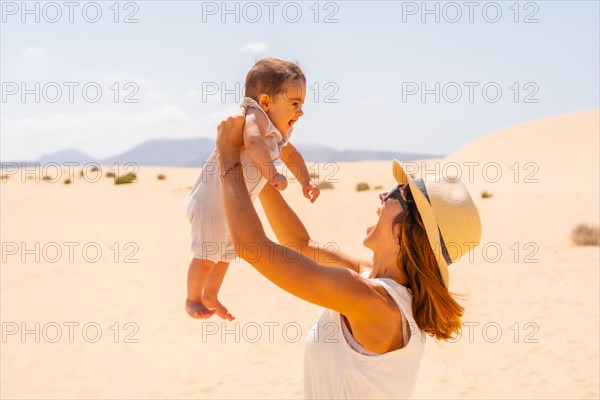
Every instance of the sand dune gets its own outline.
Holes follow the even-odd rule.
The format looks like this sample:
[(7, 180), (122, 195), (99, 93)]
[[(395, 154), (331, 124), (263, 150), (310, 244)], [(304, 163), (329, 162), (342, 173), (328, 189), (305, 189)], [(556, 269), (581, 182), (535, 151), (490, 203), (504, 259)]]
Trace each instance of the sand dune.
[[(516, 126), (487, 135), (467, 145), (447, 158), (448, 162), (453, 161), (462, 165), (468, 162), (479, 162), (481, 167), (473, 165), (474, 170), (481, 172), (472, 174), (483, 182), (497, 184), (493, 181), (510, 185), (513, 190), (527, 188), (529, 192), (543, 192), (551, 187), (569, 182), (569, 187), (579, 192), (598, 192), (598, 183), (600, 178), (598, 166), (600, 131), (600, 111), (592, 110), (553, 117)], [(502, 177), (496, 178), (493, 162), (503, 166)], [(487, 167), (487, 176), (483, 170)]]
[[(275, 288), (243, 261), (231, 265), (220, 296), (238, 319), (227, 324), (215, 318), (203, 322), (190, 319), (183, 310), (188, 252), (188, 226), (182, 206), (199, 170), (193, 169), (143, 167), (138, 171), (139, 183), (117, 186), (109, 179), (82, 179), (76, 172), (73, 183), (65, 186), (66, 169), (56, 183), (28, 180), (17, 172), (0, 185), (2, 253), (0, 308), (2, 323), (0, 390), (1, 398), (301, 398), (304, 341), (320, 310)], [(441, 169), (453, 162), (464, 169), (464, 162), (498, 163), (505, 179), (495, 181), (481, 175), (467, 183), (479, 207), (484, 225), (483, 244), (468, 258), (451, 267), (451, 290), (466, 295), (465, 330), (454, 343), (428, 342), (414, 398), (599, 398), (599, 256), (597, 247), (574, 247), (568, 235), (577, 222), (598, 223), (599, 186), (598, 171), (598, 110), (536, 121), (484, 136), (439, 163)], [(377, 190), (355, 192), (358, 181), (386, 188), (393, 184), (389, 161), (312, 165), (322, 180), (335, 180), (333, 190), (324, 190), (320, 199), (312, 205), (302, 197), (299, 185), (291, 184), (284, 194), (317, 241), (367, 258), (371, 253), (361, 245), (365, 228), (376, 220)], [(519, 178), (516, 183), (510, 167), (519, 162)], [(494, 196), (483, 200), (480, 193), (486, 189)], [(429, 160), (428, 170), (435, 168), (435, 160)], [(157, 180), (158, 173), (166, 174), (166, 180)], [(525, 168), (527, 161), (538, 166)]]
[[(429, 346), (425, 357), (424, 370), (430, 366), (435, 373), (423, 373), (415, 397), (536, 398), (597, 398), (599, 389), (598, 344), (599, 297), (598, 276), (599, 261), (597, 248), (574, 247), (569, 240), (569, 232), (578, 223), (599, 223), (599, 111), (595, 110), (536, 121), (487, 135), (473, 142), (441, 162), (441, 166), (458, 164), (480, 210), (484, 229), (482, 243), (470, 260), (463, 260), (451, 268), (451, 286), (454, 291), (467, 294), (468, 298), (465, 320), (474, 322), (472, 334), (464, 333), (475, 342), (464, 341)], [(431, 389), (426, 382), (448, 381), (449, 387)], [(479, 163), (479, 173), (474, 172), (468, 181), (468, 162)], [(488, 176), (483, 173), (485, 165), (500, 165), (501, 177), (495, 175), (496, 166), (489, 167)], [(492, 343), (498, 327), (503, 331), (498, 343)], [(494, 197), (481, 199), (481, 191), (489, 191)], [(452, 365), (448, 370), (438, 369), (436, 365)], [(485, 338), (484, 326), (487, 322), (490, 336)]]

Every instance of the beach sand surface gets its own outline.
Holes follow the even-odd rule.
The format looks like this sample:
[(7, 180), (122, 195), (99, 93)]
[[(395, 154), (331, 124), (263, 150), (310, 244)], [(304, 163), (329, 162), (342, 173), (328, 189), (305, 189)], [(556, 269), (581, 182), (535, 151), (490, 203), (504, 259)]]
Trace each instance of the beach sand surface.
[[(2, 336), (0, 356), (0, 397), (13, 399), (208, 398), (301, 398), (304, 348), (307, 335), (322, 308), (299, 300), (268, 282), (244, 260), (231, 264), (219, 297), (237, 319), (227, 323), (216, 317), (206, 320), (192, 320), (184, 311), (187, 266), (190, 260), (189, 227), (184, 210), (186, 198), (199, 173), (199, 168), (139, 167), (137, 184), (120, 185), (89, 170), (84, 180), (76, 167), (71, 185), (62, 183), (68, 172), (47, 171), (57, 182), (28, 179), (20, 172), (9, 176), (0, 186), (2, 258), (0, 281)], [(419, 399), (454, 398), (591, 399), (599, 397), (599, 247), (574, 246), (569, 238), (572, 228), (581, 223), (599, 224), (599, 110), (593, 110), (535, 121), (481, 137), (443, 160), (428, 160), (426, 171), (460, 172), (480, 211), (483, 227), (482, 245), (451, 267), (450, 290), (463, 295), (465, 329), (455, 341), (438, 343), (429, 337), (413, 397)], [(376, 222), (377, 193), (394, 185), (389, 161), (312, 164), (321, 181), (333, 181), (333, 189), (324, 190), (315, 205), (303, 198), (299, 184), (292, 182), (283, 194), (318, 243), (366, 258), (372, 255), (362, 244), (366, 228)], [(274, 238), (259, 203), (258, 212), (270, 237)], [(424, 172), (422, 163), (410, 164), (416, 176)], [(369, 183), (370, 190), (356, 192), (356, 184)], [(483, 199), (483, 190), (493, 195)], [(96, 171), (105, 174), (109, 167)]]

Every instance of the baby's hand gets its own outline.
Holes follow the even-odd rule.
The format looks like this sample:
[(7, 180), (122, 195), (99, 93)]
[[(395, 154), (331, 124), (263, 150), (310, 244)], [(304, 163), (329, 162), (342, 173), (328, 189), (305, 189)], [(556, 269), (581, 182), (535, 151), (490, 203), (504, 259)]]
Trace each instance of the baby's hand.
[(304, 196), (305, 197), (311, 201), (311, 203), (314, 203), (319, 196), (320, 192), (320, 189), (318, 185), (311, 180), (309, 180), (304, 184), (302, 188)]
[(276, 188), (277, 190), (282, 191), (286, 189), (288, 183), (286, 178), (283, 174), (277, 173), (269, 182), (272, 186)]

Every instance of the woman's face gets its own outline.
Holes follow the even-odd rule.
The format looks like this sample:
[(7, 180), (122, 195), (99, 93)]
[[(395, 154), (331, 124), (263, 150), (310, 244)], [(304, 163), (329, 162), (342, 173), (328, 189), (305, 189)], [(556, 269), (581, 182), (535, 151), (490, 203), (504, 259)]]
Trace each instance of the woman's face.
[(379, 194), (381, 204), (377, 206), (376, 211), (379, 218), (376, 224), (367, 228), (367, 234), (362, 243), (368, 248), (374, 250), (392, 245), (397, 247), (397, 244), (394, 243), (397, 232), (393, 232), (392, 228), (394, 219), (403, 211), (401, 204), (398, 200), (392, 198), (384, 201), (385, 196), (389, 193), (386, 191)]

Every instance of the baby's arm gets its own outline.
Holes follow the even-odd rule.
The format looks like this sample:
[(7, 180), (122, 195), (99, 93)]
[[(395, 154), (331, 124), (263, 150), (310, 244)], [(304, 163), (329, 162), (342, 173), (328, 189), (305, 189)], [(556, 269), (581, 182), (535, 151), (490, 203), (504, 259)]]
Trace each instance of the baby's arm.
[(250, 159), (257, 167), (263, 177), (271, 184), (281, 190), (285, 189), (287, 182), (284, 176), (278, 173), (272, 160), (266, 143), (264, 139), (267, 133), (269, 125), (268, 121), (264, 115), (258, 111), (250, 108), (247, 112), (244, 130), (244, 144)]
[(282, 148), (282, 154), (281, 159), (296, 178), (302, 187), (304, 196), (314, 202), (318, 197), (320, 193), (319, 186), (311, 180), (308, 169), (302, 155), (289, 141), (288, 144)]

